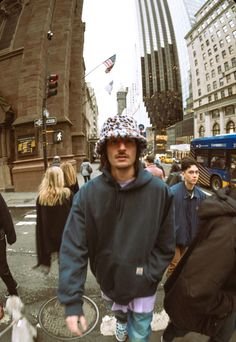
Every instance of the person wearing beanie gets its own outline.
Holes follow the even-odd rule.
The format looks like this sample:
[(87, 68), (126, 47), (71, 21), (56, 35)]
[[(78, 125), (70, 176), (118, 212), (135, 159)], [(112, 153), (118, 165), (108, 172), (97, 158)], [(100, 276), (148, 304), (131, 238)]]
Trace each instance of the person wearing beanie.
[(151, 324), (156, 295), (157, 287), (162, 278), (164, 273), (174, 254), (175, 246), (173, 198), (168, 186), (157, 177), (144, 170), (139, 159), (147, 144), (144, 136), (140, 135), (136, 121), (129, 115), (118, 115), (107, 119), (101, 130), (100, 138), (96, 146), (96, 151), (100, 156), (100, 166), (101, 174), (82, 186), (79, 192), (75, 195), (72, 207), (65, 227), (60, 254), (60, 263), (58, 296), (59, 300), (65, 307), (66, 322), (70, 331), (80, 336), (87, 328), (87, 322), (82, 309), (84, 288), (86, 277), (88, 258), (90, 262), (90, 267), (101, 289), (103, 297), (110, 306), (116, 317), (116, 327), (115, 336), (118, 341), (125, 341), (128, 337), (130, 341), (148, 341), (151, 331)]

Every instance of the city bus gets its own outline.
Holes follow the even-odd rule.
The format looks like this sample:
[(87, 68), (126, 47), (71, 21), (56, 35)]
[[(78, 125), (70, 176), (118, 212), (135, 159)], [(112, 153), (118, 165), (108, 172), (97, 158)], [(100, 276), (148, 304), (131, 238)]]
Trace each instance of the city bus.
[(197, 162), (199, 166), (200, 175), (199, 176), (199, 184), (204, 186), (209, 187), (214, 191), (218, 190), (218, 189), (228, 185), (230, 180), (236, 186), (236, 133), (231, 134), (219, 135), (208, 137), (195, 138), (191, 141), (190, 148), (190, 154)]

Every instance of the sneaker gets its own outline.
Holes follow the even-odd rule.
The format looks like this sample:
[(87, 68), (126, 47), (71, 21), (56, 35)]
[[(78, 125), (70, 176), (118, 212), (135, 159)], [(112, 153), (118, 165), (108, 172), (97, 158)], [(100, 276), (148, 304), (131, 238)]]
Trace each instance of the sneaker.
[(115, 334), (116, 340), (122, 342), (126, 341), (126, 340), (128, 336), (127, 327), (127, 323), (122, 323), (118, 321), (116, 321), (116, 327)]
[[(10, 295), (8, 291), (4, 296), (7, 300), (11, 295), (11, 293)], [(18, 289), (19, 288), (19, 284), (16, 283), (16, 285), (15, 289)]]

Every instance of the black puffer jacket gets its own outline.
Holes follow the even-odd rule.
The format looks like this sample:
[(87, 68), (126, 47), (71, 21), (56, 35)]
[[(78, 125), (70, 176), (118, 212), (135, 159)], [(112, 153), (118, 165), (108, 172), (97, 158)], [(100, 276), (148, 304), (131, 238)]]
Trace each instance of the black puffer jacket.
[(7, 241), (10, 245), (16, 242), (16, 235), (15, 231), (14, 226), (11, 215), (5, 201), (4, 200), (1, 194), (0, 195), (0, 233), (2, 232), (1, 236), (2, 234), (6, 235), (7, 239)]
[(164, 287), (165, 293), (164, 307), (172, 322), (181, 329), (199, 332), (210, 336), (214, 336), (222, 325), (226, 317), (236, 310), (236, 190), (222, 189), (215, 195), (203, 201), (199, 209), (199, 216), (201, 220), (199, 231), (195, 239), (166, 283)]

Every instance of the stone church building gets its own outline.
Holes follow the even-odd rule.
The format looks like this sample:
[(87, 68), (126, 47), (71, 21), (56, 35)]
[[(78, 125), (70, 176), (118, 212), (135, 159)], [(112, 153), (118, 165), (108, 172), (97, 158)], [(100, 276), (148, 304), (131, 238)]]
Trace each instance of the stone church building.
[[(1, 77), (0, 88), (0, 191), (37, 191), (40, 182), (45, 169), (45, 160), (49, 165), (54, 155), (59, 155), (63, 161), (70, 160), (78, 171), (82, 159), (88, 155), (89, 120), (86, 114), (86, 107), (88, 90), (84, 79), (85, 71), (83, 56), (83, 49), (85, 24), (81, 21), (83, 0), (0, 0), (0, 73)], [(47, 78), (48, 74), (57, 74), (59, 78), (56, 96), (48, 97), (45, 103)], [(46, 133), (43, 129), (42, 121), (44, 104), (49, 112), (47, 120)], [(55, 142), (55, 132), (61, 132), (62, 141)]]

